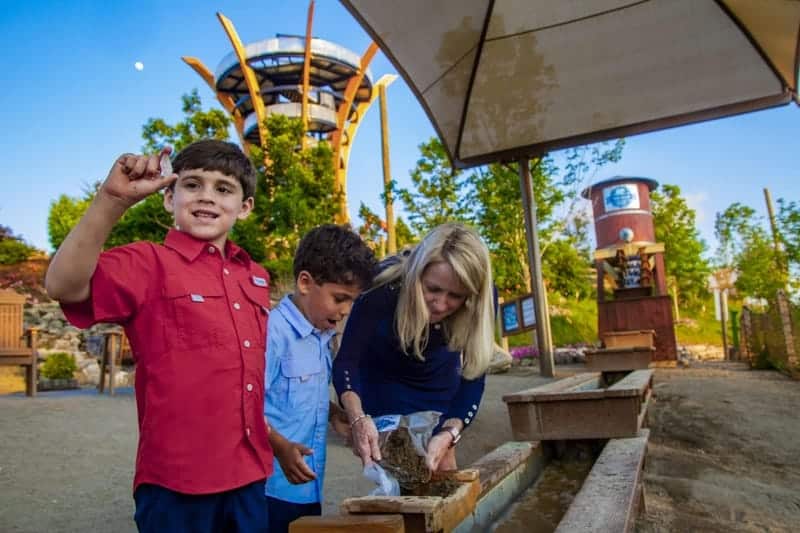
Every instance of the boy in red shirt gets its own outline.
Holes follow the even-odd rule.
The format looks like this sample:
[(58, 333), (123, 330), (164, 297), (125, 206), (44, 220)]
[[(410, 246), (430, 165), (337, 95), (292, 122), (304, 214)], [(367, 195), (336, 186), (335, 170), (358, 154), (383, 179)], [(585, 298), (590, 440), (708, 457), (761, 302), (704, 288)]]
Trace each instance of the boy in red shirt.
[[(235, 144), (206, 139), (189, 145), (173, 159), (174, 174), (163, 176), (159, 156), (123, 155), (118, 158), (82, 219), (71, 231), (51, 261), (45, 283), (49, 295), (60, 302), (69, 321), (83, 329), (97, 322), (112, 322), (124, 326), (137, 362), (135, 387), (139, 428), (139, 441), (134, 482), (135, 518), (139, 531), (200, 531), (266, 531), (268, 521), (263, 486), (272, 469), (273, 457), (263, 413), (265, 343), (269, 300), (268, 273), (226, 237), (236, 221), (247, 217), (253, 209), (256, 178), (252, 164)], [(102, 247), (115, 223), (133, 204), (166, 187), (163, 206), (174, 215), (175, 228), (170, 230), (163, 245), (141, 241), (103, 252)]]

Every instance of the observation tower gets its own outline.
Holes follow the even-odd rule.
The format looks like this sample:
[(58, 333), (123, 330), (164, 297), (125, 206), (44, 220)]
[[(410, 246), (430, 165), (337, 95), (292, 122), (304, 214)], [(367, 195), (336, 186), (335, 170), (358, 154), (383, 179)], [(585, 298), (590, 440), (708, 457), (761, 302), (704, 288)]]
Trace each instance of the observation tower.
[(350, 149), (363, 116), (379, 94), (380, 87), (386, 87), (396, 79), (396, 75), (385, 75), (375, 83), (368, 67), (379, 47), (372, 41), (362, 56), (338, 44), (312, 36), (314, 1), (309, 6), (306, 36), (278, 35), (274, 38), (243, 44), (231, 21), (219, 12), (217, 16), (233, 48), (220, 62), (213, 73), (198, 58), (183, 56), (183, 60), (198, 73), (212, 90), (225, 110), (231, 115), (242, 146), (248, 155), (252, 144), (264, 147), (268, 136), (265, 121), (268, 116), (275, 113), (301, 119), (304, 127), (303, 144), (325, 139), (330, 143), (334, 154), (335, 186), (343, 201), (337, 222), (347, 222), (346, 177)]

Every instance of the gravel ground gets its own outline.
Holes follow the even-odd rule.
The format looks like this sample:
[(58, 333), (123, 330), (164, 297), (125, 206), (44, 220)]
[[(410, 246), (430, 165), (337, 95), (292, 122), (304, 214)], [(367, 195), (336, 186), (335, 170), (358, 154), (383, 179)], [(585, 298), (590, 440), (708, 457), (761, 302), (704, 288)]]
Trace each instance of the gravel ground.
[[(800, 522), (800, 423), (800, 385), (774, 372), (750, 372), (739, 364), (707, 363), (687, 369), (656, 371), (656, 399), (650, 411), (651, 440), (645, 473), (648, 509), (636, 525), (641, 532), (682, 531), (789, 531)], [(17, 394), (0, 396), (0, 532), (135, 532), (131, 491), (137, 436), (135, 404), (132, 392), (124, 389), (115, 397), (99, 396), (91, 388), (75, 393), (45, 393), (33, 400)], [(516, 368), (509, 374), (489, 377), (480, 412), (458, 448), (459, 465), (465, 466), (512, 438), (502, 395), (546, 382), (532, 368)], [(361, 475), (360, 463), (335, 435), (330, 439), (324, 514), (335, 514), (343, 497), (367, 494), (372, 486)], [(568, 375), (578, 369), (558, 366), (559, 375)]]

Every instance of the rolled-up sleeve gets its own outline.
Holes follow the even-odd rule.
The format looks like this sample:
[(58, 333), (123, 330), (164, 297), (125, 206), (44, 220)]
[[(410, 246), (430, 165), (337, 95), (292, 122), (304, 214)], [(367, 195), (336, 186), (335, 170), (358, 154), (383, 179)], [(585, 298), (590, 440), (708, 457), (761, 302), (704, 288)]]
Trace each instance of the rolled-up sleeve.
[(457, 418), (461, 420), (464, 425), (464, 429), (468, 428), (476, 416), (484, 392), (485, 384), (485, 374), (473, 380), (469, 380), (462, 378), (459, 388), (449, 410), (441, 419), (442, 422), (452, 418)]
[(91, 295), (86, 301), (77, 303), (62, 303), (61, 307), (68, 321), (79, 328), (86, 328), (98, 322), (104, 322), (122, 324), (134, 315), (145, 300), (152, 277), (152, 270), (155, 264), (155, 256), (151, 244), (142, 242), (112, 249), (100, 254), (97, 266), (91, 280)]

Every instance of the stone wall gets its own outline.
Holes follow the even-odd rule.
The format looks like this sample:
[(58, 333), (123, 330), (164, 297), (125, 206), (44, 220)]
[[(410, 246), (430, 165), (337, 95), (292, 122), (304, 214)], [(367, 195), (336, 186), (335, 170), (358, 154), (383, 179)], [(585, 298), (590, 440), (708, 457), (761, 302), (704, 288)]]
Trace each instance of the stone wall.
[[(80, 385), (95, 385), (99, 383), (100, 371), (99, 358), (86, 351), (86, 337), (92, 335), (101, 335), (109, 331), (121, 331), (117, 325), (99, 324), (88, 329), (81, 330), (69, 324), (57, 303), (48, 302), (27, 305), (24, 310), (24, 322), (25, 328), (38, 328), (37, 341), (40, 362), (46, 359), (50, 354), (58, 352), (66, 352), (74, 356), (78, 369), (75, 376)], [(134, 368), (119, 368), (115, 374), (115, 386), (133, 386)]]

